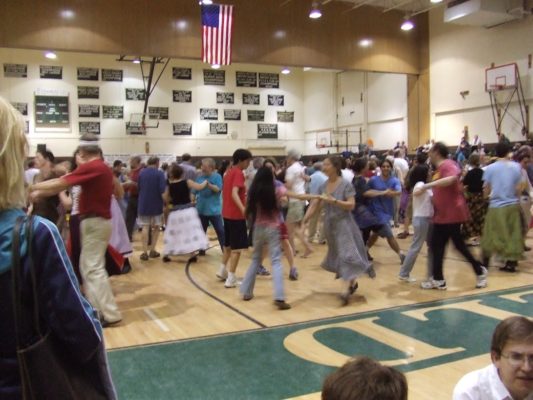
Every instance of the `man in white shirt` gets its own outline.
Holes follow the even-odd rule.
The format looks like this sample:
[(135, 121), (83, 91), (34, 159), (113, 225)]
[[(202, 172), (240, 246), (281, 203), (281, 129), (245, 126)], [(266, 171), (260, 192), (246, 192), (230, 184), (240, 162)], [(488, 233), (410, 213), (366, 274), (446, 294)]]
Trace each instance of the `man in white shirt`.
[(35, 176), (41, 171), (39, 169), (35, 167), (35, 162), (31, 159), (28, 163), (28, 167), (25, 171), (25, 182), (29, 185), (33, 184)]
[(528, 400), (533, 399), (533, 321), (525, 317), (515, 316), (506, 319), (499, 323), (494, 332), (491, 347), (491, 354), (492, 364), (482, 369), (471, 372), (464, 376), (455, 387), (453, 394), (453, 400)]
[[(301, 241), (305, 248), (304, 254), (301, 256), (305, 258), (313, 251), (302, 230), (301, 223), (304, 217), (305, 207), (305, 201), (300, 200), (293, 198), (289, 198), (289, 203), (286, 221), (289, 237), (289, 241), (295, 252), (296, 250), (294, 238), (296, 236)], [(300, 154), (295, 151), (289, 151), (286, 162), (287, 166), (285, 177), (285, 184), (288, 190), (297, 194), (305, 194), (305, 182), (310, 179), (305, 173), (305, 167), (299, 162)]]

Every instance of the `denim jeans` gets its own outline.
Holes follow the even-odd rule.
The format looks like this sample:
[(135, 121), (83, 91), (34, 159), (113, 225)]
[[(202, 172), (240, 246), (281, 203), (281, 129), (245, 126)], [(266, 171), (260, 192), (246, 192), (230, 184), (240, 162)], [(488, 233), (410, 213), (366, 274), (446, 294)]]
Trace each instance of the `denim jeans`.
[(414, 229), (414, 234), (413, 241), (407, 253), (399, 274), (402, 277), (408, 277), (413, 268), (419, 253), (422, 248), (423, 244), (428, 240), (428, 234), (431, 221), (431, 217), (414, 217), (412, 222)]
[(281, 260), (280, 230), (278, 226), (259, 225), (255, 225), (253, 235), (253, 250), (252, 261), (247, 271), (240, 287), (240, 292), (245, 296), (251, 296), (253, 293), (257, 271), (261, 265), (263, 256), (263, 246), (268, 245), (272, 266), (272, 279), (274, 288), (274, 300), (285, 300), (284, 292), (283, 271)]
[(223, 220), (221, 215), (200, 215), (200, 219), (205, 233), (206, 232), (210, 222), (215, 230), (222, 252), (224, 248), (224, 231)]

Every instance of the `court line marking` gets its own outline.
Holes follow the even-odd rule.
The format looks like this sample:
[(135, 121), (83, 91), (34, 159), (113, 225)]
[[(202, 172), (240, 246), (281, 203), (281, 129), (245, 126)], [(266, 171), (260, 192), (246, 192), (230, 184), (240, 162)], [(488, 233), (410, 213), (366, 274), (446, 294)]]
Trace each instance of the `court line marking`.
[(198, 284), (192, 277), (190, 271), (190, 267), (193, 257), (188, 260), (186, 265), (185, 270), (186, 275), (189, 280), (195, 287), (214, 300), (225, 306), (236, 313), (262, 328), (267, 328), (267, 326), (249, 315), (245, 313), (216, 296)]
[(527, 288), (532, 288), (531, 284), (504, 289), (488, 290), (483, 292), (455, 297), (446, 299), (432, 300), (424, 302), (402, 305), (361, 312), (323, 318), (319, 318), (310, 320), (277, 325), (273, 326), (266, 326), (263, 328), (257, 328), (247, 329), (231, 332), (220, 333), (180, 339), (172, 339), (164, 341), (119, 347), (110, 348), (105, 350), (108, 352), (127, 350), (131, 350), (136, 348), (140, 348), (186, 342), (196, 341), (237, 335), (245, 333), (252, 333), (270, 330), (274, 330), (278, 329), (307, 324), (313, 324), (321, 322), (337, 321), (341, 319), (346, 319), (350, 317), (364, 318), (366, 316), (387, 311), (393, 311), (403, 308), (423, 308), (434, 304), (459, 303), (470, 298), (493, 294), (500, 292), (519, 292)]
[(155, 314), (150, 308), (144, 308), (143, 310), (146, 315), (151, 318), (162, 331), (166, 332), (170, 332), (170, 330), (167, 325), (162, 322)]

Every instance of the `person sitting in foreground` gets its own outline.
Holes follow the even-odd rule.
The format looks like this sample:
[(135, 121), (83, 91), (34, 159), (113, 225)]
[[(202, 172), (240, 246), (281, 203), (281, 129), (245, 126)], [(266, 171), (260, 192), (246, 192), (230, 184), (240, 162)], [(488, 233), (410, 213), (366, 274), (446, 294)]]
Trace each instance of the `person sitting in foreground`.
[(453, 400), (533, 400), (533, 320), (520, 316), (514, 316), (506, 319), (499, 323), (494, 332), (491, 345), (491, 355), (492, 363), (485, 368), (467, 373), (457, 384), (453, 393)]
[(368, 357), (363, 356), (349, 361), (336, 371), (329, 375), (324, 382), (322, 389), (322, 400), (407, 400), (408, 392), (407, 380), (403, 374), (391, 367), (384, 366)]

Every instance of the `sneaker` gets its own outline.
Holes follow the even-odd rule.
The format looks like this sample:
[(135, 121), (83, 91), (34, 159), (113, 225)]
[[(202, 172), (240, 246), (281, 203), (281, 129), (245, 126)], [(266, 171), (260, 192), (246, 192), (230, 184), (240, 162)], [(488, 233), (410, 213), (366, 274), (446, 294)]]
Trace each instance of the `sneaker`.
[(410, 235), (409, 232), (404, 232), (406, 231), (399, 233), (397, 236), (398, 239), (405, 239)]
[(349, 294), (352, 295), (353, 295), (358, 288), (358, 282), (356, 281), (352, 283), (349, 288)]
[(143, 261), (147, 261), (149, 258), (147, 253), (143, 252), (140, 256), (140, 259)]
[(228, 276), (224, 284), (225, 288), (233, 288), (237, 286), (238, 282), (236, 277), (235, 276), (231, 276), (233, 277)]
[(290, 270), (289, 276), (289, 280), (294, 281), (298, 280), (298, 272), (296, 267), (291, 267)]
[(200, 250), (198, 254), (200, 256), (205, 256), (206, 254), (206, 250)]
[(253, 299), (254, 295), (252, 294), (246, 294), (244, 295), (243, 296), (243, 300), (246, 301), (251, 301), (249, 300)]
[(270, 273), (262, 264), (257, 271), (256, 274), (262, 276), (270, 276)]
[(406, 257), (407, 256), (403, 253), (400, 253), (399, 255), (400, 261), (400, 265), (403, 265), (404, 261)]
[(477, 276), (476, 286), (474, 287), (479, 288), (483, 288), (487, 287), (487, 279), (488, 271), (486, 267), (482, 266), (481, 265), (482, 273), (482, 274)]
[(220, 280), (225, 281), (227, 278), (228, 274), (226, 269), (224, 265), (221, 265), (218, 272), (216, 273), (216, 277)]
[(197, 256), (192, 256), (188, 261), (192, 263), (196, 263), (198, 260)]
[(398, 276), (398, 279), (401, 281), (409, 283), (413, 283), (417, 281), (416, 278), (415, 278), (408, 276), (406, 277), (402, 276)]
[(447, 288), (446, 281), (444, 280), (432, 280), (428, 281), (425, 281), (421, 283), (421, 288), (424, 289), (431, 289), (446, 290)]
[(369, 269), (366, 271), (368, 275), (371, 279), (375, 279), (376, 277), (376, 273), (374, 268), (373, 265), (370, 265)]
[(160, 257), (160, 253), (156, 252), (158, 251), (151, 250), (149, 254), (149, 257), (152, 258), (156, 258)]
[(290, 304), (287, 303), (283, 300), (276, 300), (275, 299), (274, 304), (279, 310), (287, 310), (291, 308)]
[(167, 263), (171, 261), (171, 258), (169, 256), (165, 255), (164, 257), (163, 255), (162, 261), (165, 263)]

